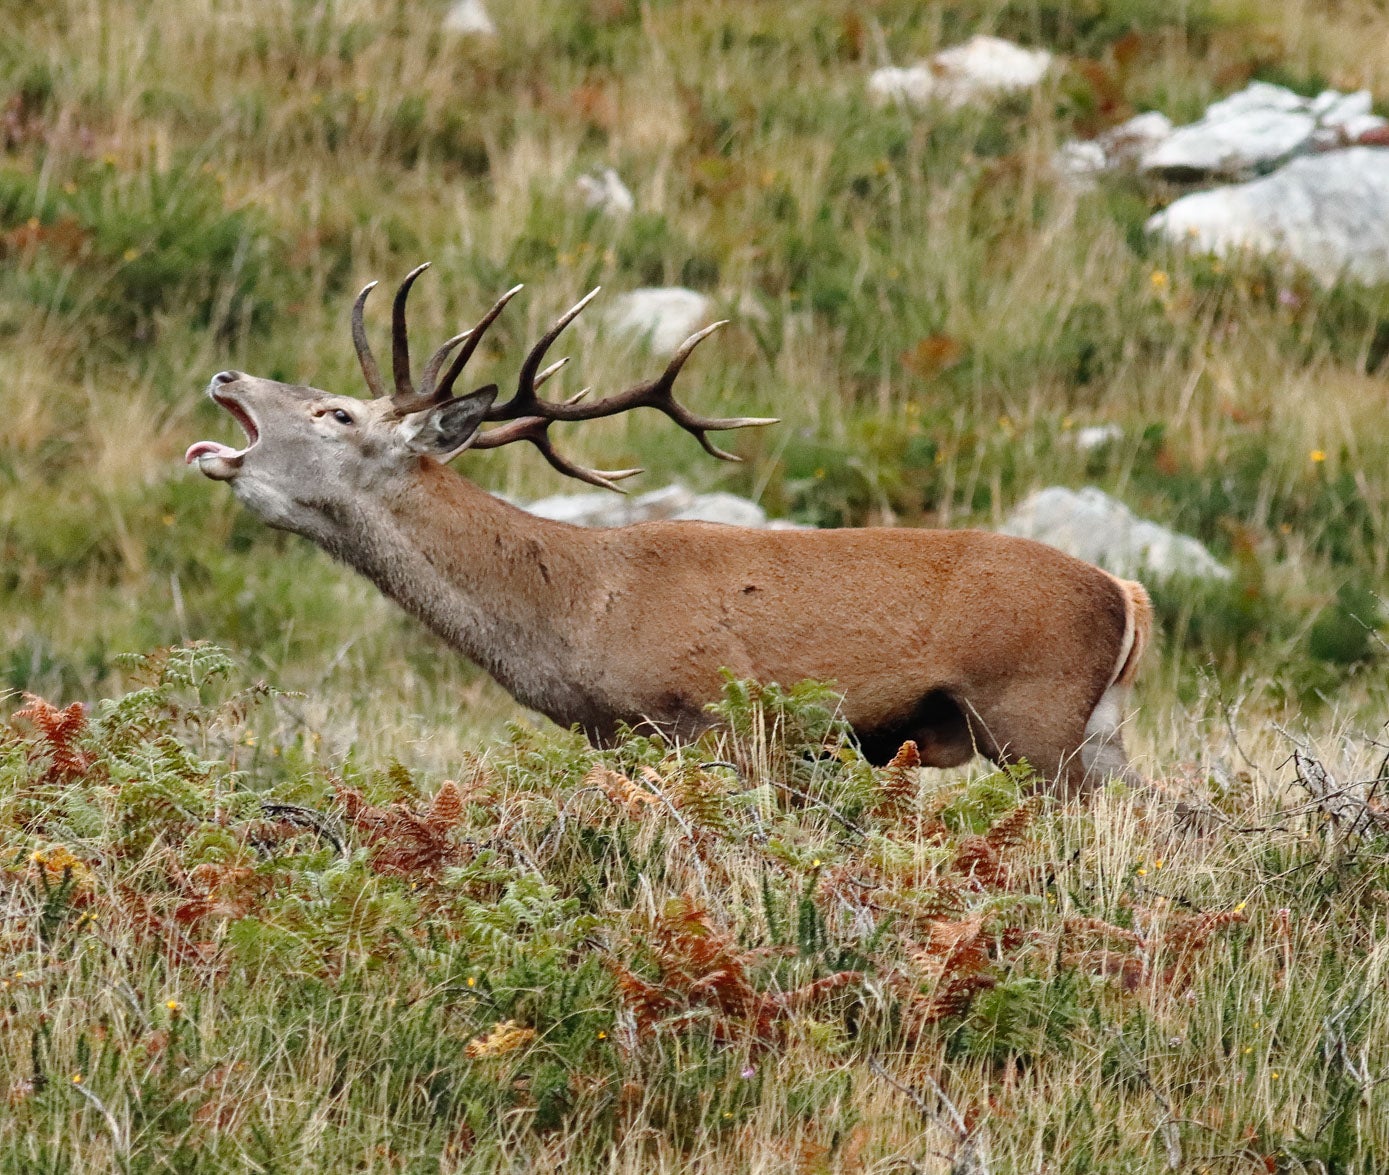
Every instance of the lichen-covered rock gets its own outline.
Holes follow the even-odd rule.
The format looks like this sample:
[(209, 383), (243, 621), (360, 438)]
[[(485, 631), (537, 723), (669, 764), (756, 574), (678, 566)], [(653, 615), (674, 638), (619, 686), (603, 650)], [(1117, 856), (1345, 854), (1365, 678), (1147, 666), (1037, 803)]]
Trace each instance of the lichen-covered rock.
[(446, 15), (443, 24), (445, 31), (458, 35), (491, 38), (497, 35), (496, 27), (482, 0), (457, 0)]
[(608, 527), (661, 519), (707, 521), (747, 527), (777, 529), (798, 528), (796, 524), (781, 520), (769, 520), (760, 505), (731, 493), (721, 492), (698, 494), (677, 484), (634, 497), (622, 497), (606, 492), (557, 495), (541, 499), (524, 506), (526, 510), (541, 517), (585, 526)]
[(575, 187), (586, 207), (613, 217), (621, 217), (630, 214), (635, 209), (635, 199), (616, 171), (610, 167), (600, 167), (576, 179)]
[(1049, 487), (1033, 493), (1011, 513), (1001, 528), (1002, 533), (1035, 539), (1100, 566), (1117, 575), (1158, 581), (1176, 577), (1228, 581), (1232, 573), (1197, 540), (1135, 515), (1126, 505), (1092, 486), (1077, 490), (1061, 487)]
[(633, 290), (616, 298), (608, 308), (603, 319), (608, 328), (619, 333), (645, 339), (653, 351), (659, 354), (671, 354), (690, 335), (713, 321), (715, 303), (704, 294), (682, 287), (660, 287)]
[(1283, 87), (1255, 81), (1241, 91), (1210, 105), (1200, 121), (1173, 130), (1166, 138), (1150, 147), (1140, 161), (1141, 170), (1177, 179), (1204, 176), (1237, 176), (1268, 168), (1301, 153), (1354, 142), (1361, 134), (1386, 126), (1385, 120), (1371, 113), (1372, 97), (1369, 91), (1344, 94), (1330, 89), (1311, 100)]
[(1099, 174), (1123, 168), (1136, 168), (1143, 156), (1165, 140), (1172, 133), (1173, 125), (1166, 115), (1156, 111), (1148, 111), (1135, 116), (1101, 134), (1092, 140), (1072, 140), (1062, 145), (1053, 162), (1057, 170), (1077, 187), (1087, 188)]
[(1159, 111), (1144, 112), (1090, 140), (1066, 142), (1057, 153), (1054, 166), (1077, 187), (1085, 187), (1100, 173), (1127, 168), (1164, 179), (1189, 180), (1212, 177), (1237, 179), (1268, 171), (1297, 156), (1375, 140), (1389, 124), (1373, 112), (1370, 91), (1346, 93), (1328, 89), (1315, 98), (1306, 98), (1284, 87), (1256, 81), (1244, 89), (1210, 105), (1198, 121), (1177, 128)]
[(1243, 252), (1284, 258), (1308, 270), (1328, 287), (1346, 276), (1368, 284), (1389, 281), (1389, 149), (1357, 147), (1296, 159), (1273, 174), (1250, 182), (1196, 193), (1181, 198), (1147, 221), (1147, 229), (1179, 244), (1219, 256)]
[(955, 108), (986, 100), (1000, 94), (1027, 89), (1038, 84), (1052, 63), (1052, 55), (1044, 49), (1030, 50), (1003, 39), (985, 35), (976, 35), (965, 42), (936, 54), (928, 60), (909, 67), (884, 67), (873, 72), (868, 81), (868, 92), (879, 103), (899, 102), (918, 107), (937, 100)]

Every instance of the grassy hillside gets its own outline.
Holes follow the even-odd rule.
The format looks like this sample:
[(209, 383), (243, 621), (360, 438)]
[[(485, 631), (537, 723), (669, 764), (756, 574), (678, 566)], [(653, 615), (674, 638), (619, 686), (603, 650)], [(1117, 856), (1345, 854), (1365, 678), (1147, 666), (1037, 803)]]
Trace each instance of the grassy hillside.
[[(40, 708), (6, 734), (0, 804), (8, 919), (0, 927), (5, 1074), (17, 1115), (0, 1133), (14, 1171), (89, 1165), (484, 1170), (617, 1149), (620, 1170), (729, 1165), (766, 1148), (766, 1170), (930, 1168), (953, 1143), (930, 1080), (989, 1135), (998, 1170), (1164, 1169), (1173, 1132), (1213, 1170), (1370, 1170), (1388, 1063), (1382, 1007), (1356, 1002), (1382, 981), (1382, 860), (1304, 814), (1289, 757), (1298, 738), (1346, 781), (1376, 776), (1389, 701), (1378, 625), (1389, 576), (1389, 293), (1177, 254), (1144, 238), (1143, 219), (1179, 193), (1118, 180), (1081, 195), (1059, 183), (1048, 162), (1059, 142), (1154, 107), (1182, 120), (1252, 78), (1389, 93), (1389, 20), (1372, 5), (1132, 0), (681, 2), (519, 0), (494, 6), (496, 40), (447, 36), (441, 6), (370, 0), (68, 0), (0, 3), (0, 688), (99, 706), (68, 759)], [(1129, 744), (1160, 798), (1107, 795), (1091, 811), (1026, 808), (981, 874), (974, 840), (1022, 804), (1018, 782), (974, 771), (923, 775), (921, 794), (895, 796), (850, 753), (812, 770), (753, 723), (734, 745), (672, 751), (640, 742), (604, 758), (528, 721), (497, 688), (304, 542), (268, 531), (179, 461), (191, 440), (236, 432), (201, 390), (225, 366), (355, 393), (361, 386), (346, 330), (350, 297), (371, 278), (392, 282), (424, 258), (435, 262), (413, 300), (418, 336), (442, 340), (518, 280), (528, 285), (475, 363), (505, 387), (527, 341), (587, 289), (682, 283), (714, 296), (736, 319), (687, 368), (685, 399), (709, 413), (780, 415), (782, 426), (739, 438), (744, 464), (717, 465), (654, 413), (566, 429), (560, 444), (582, 462), (753, 495), (771, 511), (818, 524), (991, 525), (1037, 486), (1093, 484), (1206, 543), (1237, 572), (1228, 588), (1153, 585), (1162, 627), (1141, 680)], [(865, 77), (982, 31), (1052, 48), (1068, 63), (1035, 93), (964, 111), (875, 109)], [(231, 650), (233, 692), (264, 678), (277, 690), (215, 713), (179, 694), (203, 653), (132, 664), (115, 655), (199, 640)], [(660, 361), (599, 331), (596, 316), (574, 328), (565, 388), (628, 384)], [(526, 497), (569, 489), (532, 451), (467, 454), (459, 467), (487, 487)], [(638, 202), (624, 221), (584, 210), (573, 180), (597, 164), (617, 167)], [(398, 801), (433, 828), (423, 861), (381, 861), (382, 835), (413, 837)], [(536, 1034), (490, 1062), (467, 1045), (505, 1019)], [(264, 797), (333, 815), (328, 835), (259, 810)], [(955, 973), (985, 977), (958, 1007), (918, 1015)], [(861, 974), (794, 1007), (775, 1000), (842, 972)], [(1081, 453), (1075, 431), (1115, 423), (1122, 439)], [(677, 993), (647, 1007), (624, 974)]]

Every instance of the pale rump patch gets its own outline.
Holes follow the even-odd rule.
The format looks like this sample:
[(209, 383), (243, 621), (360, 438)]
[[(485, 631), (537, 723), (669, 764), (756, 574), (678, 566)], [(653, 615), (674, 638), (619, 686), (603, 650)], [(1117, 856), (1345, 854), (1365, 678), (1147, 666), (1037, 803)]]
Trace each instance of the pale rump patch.
[(1111, 685), (1105, 692), (1088, 720), (1085, 730), (1085, 740), (1080, 749), (1080, 755), (1087, 783), (1093, 785), (1117, 776), (1132, 785), (1142, 784), (1142, 778), (1128, 763), (1122, 742), (1122, 726), (1129, 688), (1122, 685)]

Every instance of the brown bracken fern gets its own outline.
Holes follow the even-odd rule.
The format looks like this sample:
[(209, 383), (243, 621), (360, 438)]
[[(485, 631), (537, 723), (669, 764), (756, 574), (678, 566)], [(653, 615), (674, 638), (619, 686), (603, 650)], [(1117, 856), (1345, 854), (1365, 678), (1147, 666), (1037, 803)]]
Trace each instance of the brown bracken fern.
[(775, 1037), (779, 1024), (788, 1016), (863, 978), (860, 972), (840, 971), (782, 993), (760, 992), (754, 984), (753, 969), (770, 955), (782, 953), (779, 949), (744, 949), (737, 946), (731, 935), (714, 929), (706, 912), (689, 897), (672, 901), (654, 922), (650, 942), (656, 970), (655, 979), (643, 979), (621, 963), (613, 964), (623, 1002), (632, 1015), (639, 1037), (659, 1032), (686, 1032), (699, 1023), (709, 1023), (716, 1040), (748, 1038), (767, 1042)]
[(433, 875), (446, 866), (461, 861), (464, 849), (454, 837), (464, 805), (463, 797), (454, 781), (445, 781), (427, 807), (417, 811), (399, 802), (382, 808), (372, 805), (358, 791), (338, 782), (332, 789), (343, 810), (348, 826), (363, 837), (372, 850), (371, 863), (375, 871), (396, 876)]
[(34, 747), (33, 758), (46, 757), (48, 762), (44, 783), (64, 783), (84, 775), (91, 765), (91, 756), (78, 745), (88, 730), (87, 712), (81, 703), (75, 702), (61, 709), (37, 695), (25, 693), (26, 705), (14, 713), (13, 718), (28, 721), (38, 732), (39, 737)]

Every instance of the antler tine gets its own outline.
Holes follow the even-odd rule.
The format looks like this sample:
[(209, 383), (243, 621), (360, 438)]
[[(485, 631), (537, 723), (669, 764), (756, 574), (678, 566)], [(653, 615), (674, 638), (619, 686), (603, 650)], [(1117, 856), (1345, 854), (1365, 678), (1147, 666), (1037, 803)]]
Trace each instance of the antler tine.
[(583, 404), (573, 400), (561, 403), (541, 401), (533, 396), (526, 400), (521, 395), (489, 414), (489, 419), (510, 419), (516, 414), (513, 406), (520, 399), (519, 410), (557, 421), (578, 421), (610, 416), (639, 407), (654, 407), (696, 437), (705, 451), (722, 460), (739, 461), (739, 457), (714, 445), (707, 436), (708, 432), (762, 426), (779, 422), (777, 418), (716, 418), (699, 416), (675, 401), (673, 392), (674, 382), (693, 351), (703, 340), (726, 323), (721, 320), (690, 336), (677, 350), (660, 376), (599, 400)]
[[(527, 354), (519, 372), (516, 393), (502, 405), (493, 404), (484, 419), (505, 424), (476, 436), (474, 448), (488, 449), (523, 440), (533, 444), (557, 471), (586, 483), (622, 492), (616, 482), (643, 472), (639, 469), (603, 471), (579, 466), (557, 452), (548, 435), (549, 426), (557, 421), (570, 422), (612, 416), (641, 406), (657, 409), (696, 438), (705, 451), (718, 459), (736, 461), (741, 458), (718, 447), (709, 438), (708, 433), (777, 423), (777, 418), (720, 418), (699, 416), (675, 400), (673, 389), (676, 378), (698, 344), (726, 323), (718, 321), (688, 337), (671, 357), (664, 371), (657, 377), (596, 401), (584, 403), (588, 388), (561, 402), (542, 400), (536, 391), (567, 363), (564, 358), (540, 369), (549, 347), (600, 291), (597, 287), (559, 317)], [(392, 400), (401, 412), (414, 412), (449, 398), (455, 381), (480, 342), (482, 335), (522, 286), (518, 286), (504, 294), (472, 329), (450, 339), (429, 358), (418, 394), (411, 389), (404, 311), (411, 284), (428, 265), (422, 265), (407, 275), (396, 295), (393, 310), (393, 364), (397, 390)], [(368, 382), (377, 395), (382, 384), (362, 328), (362, 307), (370, 286), (359, 296), (353, 315), (353, 334)], [(434, 385), (439, 371), (457, 344), (464, 343), (440, 383)]]
[[(535, 394), (537, 373), (548, 349), (567, 327), (600, 292), (601, 287), (596, 287), (562, 315), (531, 349), (523, 363), (518, 376), (517, 390), (513, 397), (504, 404), (494, 407), (488, 415), (489, 420), (511, 420), (534, 411), (539, 402)], [(547, 372), (545, 379), (554, 372)]]
[(367, 298), (378, 283), (373, 280), (361, 290), (353, 305), (351, 320), (352, 338), (360, 366), (372, 397), (377, 398), (384, 396), (386, 392), (378, 365), (371, 350), (364, 323), (364, 308)]
[(436, 398), (434, 394), (435, 381), (444, 362), (458, 344), (469, 338), (473, 332), (471, 329), (462, 332), (445, 341), (430, 358), (422, 374), (419, 395), (424, 400), (434, 402)]
[(420, 275), (432, 264), (426, 261), (409, 272), (403, 280), (394, 298), (392, 316), (392, 364), (396, 396), (408, 399), (415, 397), (410, 367), (408, 336), (406, 320), (406, 306), (411, 286)]
[(570, 461), (555, 450), (547, 432), (552, 420), (544, 417), (529, 416), (520, 418), (481, 434), (474, 441), (472, 447), (476, 449), (489, 449), (524, 440), (533, 444), (557, 471), (586, 483), (625, 494), (626, 490), (615, 483), (644, 472), (642, 468), (615, 470), (598, 470), (580, 466)]
[(728, 320), (720, 320), (690, 336), (677, 350), (662, 375), (647, 385), (639, 385), (631, 391), (649, 391), (647, 396), (637, 396), (637, 402), (657, 408), (681, 427), (694, 435), (706, 452), (719, 459), (737, 462), (743, 458), (715, 446), (707, 436), (707, 431), (721, 431), (774, 424), (779, 422), (779, 418), (724, 418), (702, 417), (691, 412), (674, 399), (673, 388), (675, 379), (691, 354), (699, 343), (726, 324)]
[(542, 371), (537, 374), (533, 382), (533, 387), (537, 389), (540, 387), (561, 370), (570, 361), (567, 356), (551, 364)]
[(468, 333), (468, 340), (457, 356), (444, 377), (433, 394), (436, 399), (441, 401), (448, 398), (456, 380), (472, 356), (486, 331), (512, 298), (525, 287), (519, 283), (501, 296), (498, 300), (476, 325)]

